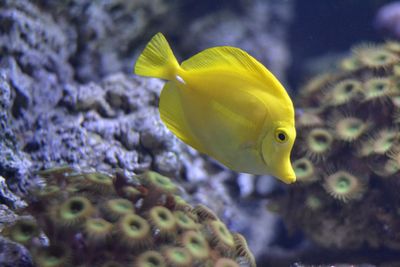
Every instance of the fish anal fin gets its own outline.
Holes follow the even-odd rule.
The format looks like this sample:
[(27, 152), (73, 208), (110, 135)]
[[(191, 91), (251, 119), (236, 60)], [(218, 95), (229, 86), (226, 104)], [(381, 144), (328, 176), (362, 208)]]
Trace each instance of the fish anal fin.
[(197, 150), (203, 153), (205, 150), (201, 144), (197, 141), (190, 128), (186, 120), (182, 106), (182, 100), (179, 92), (179, 88), (172, 82), (167, 82), (161, 92), (159, 106), (160, 116), (163, 122), (167, 127), (171, 131), (180, 139)]

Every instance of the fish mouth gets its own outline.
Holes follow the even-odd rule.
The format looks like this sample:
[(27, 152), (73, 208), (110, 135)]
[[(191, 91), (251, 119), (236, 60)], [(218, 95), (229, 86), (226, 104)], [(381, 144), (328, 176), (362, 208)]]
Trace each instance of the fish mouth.
[(291, 184), (295, 182), (296, 182), (296, 177), (294, 176), (289, 176), (291, 177), (287, 177), (284, 179), (281, 180), (286, 184)]

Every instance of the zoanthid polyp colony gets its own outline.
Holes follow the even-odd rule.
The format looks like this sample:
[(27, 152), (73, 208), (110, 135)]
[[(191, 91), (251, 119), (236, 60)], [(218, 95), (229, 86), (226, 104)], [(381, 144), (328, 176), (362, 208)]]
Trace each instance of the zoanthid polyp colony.
[[(45, 178), (46, 186), (33, 192), (32, 200), (24, 213), (32, 216), (23, 216), (13, 224), (4, 229), (3, 233), (11, 239), (24, 245), (29, 249), (37, 267), (91, 266), (96, 267), (129, 267), (193, 267), (235, 267), (244, 266), (255, 267), (255, 260), (247, 245), (246, 241), (242, 235), (230, 232), (224, 223), (209, 209), (203, 205), (191, 206), (180, 195), (178, 186), (166, 177), (151, 171), (129, 178), (118, 172), (113, 176), (102, 173), (78, 173), (66, 166), (41, 172), (41, 176)], [(43, 233), (47, 238), (47, 242), (43, 242)]]
[(308, 237), (324, 247), (349, 248), (359, 248), (365, 244), (371, 248), (384, 247), (400, 250), (400, 168), (400, 134), (399, 130), (400, 118), (400, 42), (387, 42), (379, 45), (369, 44), (354, 47), (351, 54), (340, 62), (337, 71), (322, 74), (314, 78), (301, 89), (297, 105), (296, 124), (298, 136), (293, 151), (293, 164), (298, 180), (296, 185), (288, 188), (288, 194), (277, 198), (272, 203), (274, 207), (281, 211), (288, 225), (292, 229), (296, 227), (303, 229)]

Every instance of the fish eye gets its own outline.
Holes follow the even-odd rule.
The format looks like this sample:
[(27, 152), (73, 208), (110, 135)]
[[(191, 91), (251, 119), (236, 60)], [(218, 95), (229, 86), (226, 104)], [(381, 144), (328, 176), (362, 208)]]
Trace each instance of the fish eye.
[(288, 141), (288, 136), (285, 131), (284, 131), (280, 129), (278, 129), (277, 131), (276, 129), (275, 136), (275, 140), (279, 143), (284, 143)]

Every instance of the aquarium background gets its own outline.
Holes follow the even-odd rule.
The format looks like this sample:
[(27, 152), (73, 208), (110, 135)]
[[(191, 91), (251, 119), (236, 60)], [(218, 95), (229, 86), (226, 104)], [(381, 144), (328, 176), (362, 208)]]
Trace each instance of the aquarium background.
[[(68, 165), (79, 173), (122, 173), (128, 181), (150, 170), (168, 177), (181, 188), (181, 197), (192, 206), (202, 204), (224, 223), (231, 232), (242, 233), (259, 266), (400, 266), (399, 199), (397, 195), (400, 160), (398, 130), (400, 104), (398, 86), (400, 47), (395, 41), (383, 47), (375, 45), (400, 38), (400, 5), (399, 1), (363, 0), (229, 0), (213, 1), (175, 0), (70, 0), (61, 1), (40, 0), (0, 0), (0, 213), (1, 235), (0, 266), (34, 266), (39, 264), (30, 246), (45, 246), (57, 239), (43, 234), (22, 245), (13, 241), (12, 228), (24, 216), (31, 214), (37, 219), (46, 215), (34, 208), (35, 192), (46, 185), (45, 176), (37, 171)], [(228, 45), (242, 48), (266, 65), (284, 84), (295, 104), (300, 138), (294, 152), (296, 159), (307, 154), (320, 172), (317, 179), (294, 185), (283, 185), (272, 177), (241, 174), (228, 170), (216, 162), (182, 143), (160, 122), (157, 103), (164, 81), (137, 77), (132, 73), (135, 60), (151, 37), (158, 32), (164, 33), (179, 60), (183, 60), (211, 46)], [(360, 144), (346, 146), (346, 154), (315, 155), (308, 153), (306, 140), (311, 128), (333, 128), (330, 123), (336, 112), (364, 116), (364, 121), (372, 120), (373, 124)], [(387, 83), (390, 90), (382, 95), (373, 93), (374, 100), (349, 102), (326, 106), (326, 96), (346, 79), (352, 79), (353, 84), (362, 83), (367, 89), (366, 80), (374, 78)], [(339, 184), (362, 185), (362, 191), (357, 187), (356, 194), (334, 198), (340, 193), (347, 193), (347, 186), (335, 193), (324, 184), (344, 160), (349, 162), (346, 170), (356, 176), (369, 177), (361, 182), (349, 178)], [(373, 147), (360, 161), (355, 154), (365, 142)], [(333, 132), (323, 133), (323, 138), (336, 140), (335, 146), (342, 148), (340, 140)], [(81, 234), (79, 229), (69, 235), (72, 241), (63, 245), (76, 247), (76, 237)], [(252, 262), (243, 260), (239, 266), (251, 266)], [(333, 94), (332, 101), (340, 98)], [(319, 202), (325, 203), (320, 210)]]

